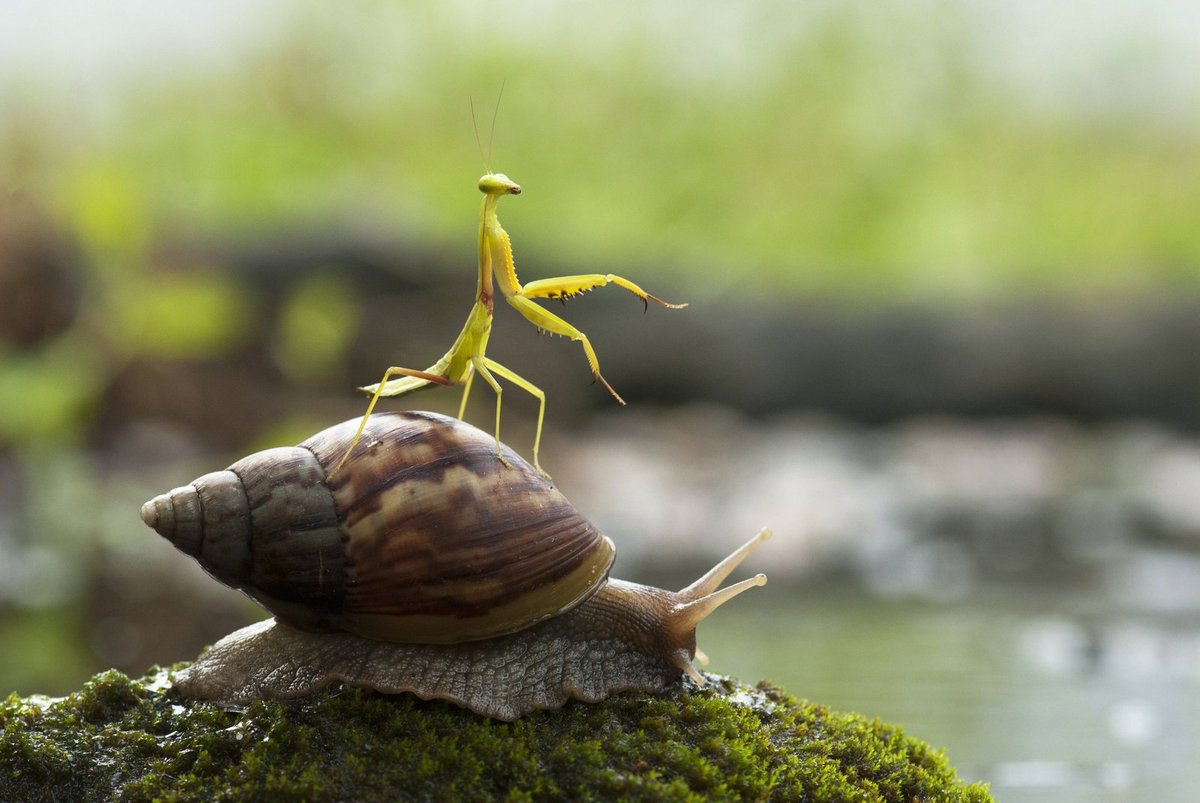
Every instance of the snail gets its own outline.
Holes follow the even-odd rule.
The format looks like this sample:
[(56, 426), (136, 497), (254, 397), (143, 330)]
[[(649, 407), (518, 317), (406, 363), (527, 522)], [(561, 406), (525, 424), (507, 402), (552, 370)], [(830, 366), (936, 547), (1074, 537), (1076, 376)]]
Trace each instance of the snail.
[(510, 721), (538, 708), (560, 708), (570, 697), (593, 703), (617, 691), (657, 691), (686, 673), (703, 686), (703, 677), (694, 667), (696, 625), (726, 600), (767, 580), (762, 574), (720, 589), (719, 585), (770, 532), (765, 529), (687, 588), (674, 592), (608, 577), (616, 548), (539, 472), (506, 446), (498, 462), (494, 437), (456, 419), (425, 412), (374, 414), (352, 456), (331, 479), (330, 470), (352, 439), (359, 420), (342, 422), (293, 447), (267, 449), (150, 500), (141, 508), (142, 519), (221, 582), (247, 593), (276, 616), (224, 637), (173, 678), (182, 695), (234, 707), (259, 699), (301, 697), (335, 682), (378, 690), (447, 700), (489, 717)]

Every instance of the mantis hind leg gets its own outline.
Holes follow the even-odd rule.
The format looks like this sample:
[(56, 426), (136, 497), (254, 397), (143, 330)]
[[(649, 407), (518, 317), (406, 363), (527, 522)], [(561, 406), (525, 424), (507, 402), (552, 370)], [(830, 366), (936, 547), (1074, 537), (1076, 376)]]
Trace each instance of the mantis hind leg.
[[(543, 476), (550, 477), (539, 464), (539, 450), (545, 411), (545, 393), (539, 388), (509, 369), (489, 358), (484, 357), (483, 362), (492, 371), (526, 391), (539, 400), (539, 412), (533, 450), (533, 460), (534, 466)], [(498, 394), (497, 399), (497, 440), (499, 443), (499, 408), (500, 402)]]
[(503, 389), (489, 370), (488, 363), (494, 362), (482, 356), (473, 356), (471, 360), (476, 373), (482, 376), (491, 387), (496, 395), (495, 434), (497, 458), (507, 467), (511, 466), (501, 453), (500, 428), (502, 397)]
[(457, 417), (459, 420), (463, 420), (474, 376), (474, 372), (468, 373), (468, 375), (464, 383), (464, 390)]
[[(406, 393), (418, 389), (428, 383), (433, 383), (448, 386), (455, 384), (450, 380), (438, 374), (399, 367), (389, 367), (381, 380), (374, 387), (374, 392), (359, 426), (346, 451), (330, 473), (330, 477), (334, 476), (345, 462), (361, 438), (367, 423), (379, 399), (384, 393), (387, 383), (395, 376), (403, 376), (423, 381), (414, 383), (411, 388), (402, 392)], [(370, 385), (363, 390), (372, 390)], [(403, 395), (401, 394), (387, 394), (391, 395)]]
[(621, 405), (626, 404), (621, 397), (602, 376), (595, 352), (586, 335), (559, 317), (539, 306), (525, 296), (511, 296), (506, 299), (513, 307), (538, 328), (551, 333), (561, 335), (581, 343), (595, 381), (599, 381)]

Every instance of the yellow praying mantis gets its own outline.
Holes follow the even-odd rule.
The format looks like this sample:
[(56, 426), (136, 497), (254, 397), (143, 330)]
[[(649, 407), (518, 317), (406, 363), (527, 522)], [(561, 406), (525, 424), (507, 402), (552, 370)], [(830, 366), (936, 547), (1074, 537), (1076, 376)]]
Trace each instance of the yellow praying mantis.
[(496, 209), (499, 197), (521, 194), (521, 187), (504, 174), (491, 172), (489, 168), (477, 185), (484, 196), (481, 210), (478, 237), (478, 278), (476, 300), (459, 335), (445, 355), (429, 368), (421, 370), (393, 366), (388, 368), (378, 383), (359, 389), (373, 394), (353, 441), (333, 471), (338, 470), (360, 440), (366, 424), (380, 397), (396, 397), (436, 385), (464, 387), (457, 418), (462, 419), (475, 375), (480, 375), (496, 394), (495, 429), (498, 458), (504, 462), (500, 454), (500, 425), (502, 389), (496, 377), (505, 379), (537, 398), (539, 409), (533, 448), (533, 465), (544, 474), (539, 462), (539, 450), (545, 410), (545, 393), (532, 383), (485, 355), (492, 325), (494, 301), (494, 282), (498, 284), (505, 301), (541, 331), (563, 336), (581, 343), (595, 382), (599, 381), (621, 405), (626, 403), (602, 376), (596, 354), (587, 336), (566, 321), (535, 303), (533, 299), (565, 299), (611, 283), (639, 297), (647, 309), (650, 301), (670, 309), (682, 309), (688, 304), (672, 304), (646, 292), (631, 281), (613, 274), (588, 274), (542, 279), (522, 284), (516, 275), (509, 236), (499, 222)]

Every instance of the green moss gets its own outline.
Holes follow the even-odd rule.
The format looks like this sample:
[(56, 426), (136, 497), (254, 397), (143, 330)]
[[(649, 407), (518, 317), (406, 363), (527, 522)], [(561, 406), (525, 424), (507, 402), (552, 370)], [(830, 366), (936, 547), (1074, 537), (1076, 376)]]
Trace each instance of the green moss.
[(185, 701), (167, 686), (165, 670), (135, 681), (111, 670), (92, 679), (81, 691), (60, 699), (10, 697), (0, 705), (0, 800), (286, 799), (290, 800), (439, 799), (480, 800), (596, 799), (695, 800), (988, 801), (986, 787), (961, 783), (943, 755), (894, 726), (797, 700), (770, 686), (751, 689), (715, 676), (706, 690), (679, 684), (658, 695), (619, 695), (597, 705), (571, 703), (560, 711), (534, 713), (514, 723), (491, 721), (445, 703), (338, 688), (295, 703), (255, 703), (243, 712), (225, 712), (211, 705)]

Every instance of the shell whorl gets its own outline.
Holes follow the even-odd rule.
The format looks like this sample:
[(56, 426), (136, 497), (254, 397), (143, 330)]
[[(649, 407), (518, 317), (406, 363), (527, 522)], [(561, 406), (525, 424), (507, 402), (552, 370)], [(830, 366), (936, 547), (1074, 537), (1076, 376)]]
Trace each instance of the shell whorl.
[(497, 459), (495, 439), (472, 426), (432, 413), (394, 413), (373, 416), (348, 462), (330, 478), (330, 473), (354, 435), (356, 420), (336, 425), (293, 447), (263, 451), (154, 499), (143, 507), (143, 519), (224, 583), (245, 591), (287, 623), (305, 630), (342, 630), (385, 641), (423, 643), (465, 642), (517, 631), (578, 605), (604, 583), (615, 552), (612, 544), (580, 515), (549, 481), (505, 446), (502, 453), (509, 466)]
[(142, 519), (224, 584), (243, 591), (293, 625), (308, 630), (336, 630), (344, 594), (344, 546), (337, 513), (324, 486), (324, 470), (311, 451), (300, 447), (284, 447), (260, 452), (238, 461), (223, 471), (213, 472), (147, 502), (142, 509)]
[(142, 520), (169, 540), (180, 550), (195, 557), (213, 576), (230, 585), (242, 585), (249, 581), (252, 575), (251, 564), (246, 546), (250, 523), (248, 506), (240, 479), (229, 470), (204, 475), (191, 483), (171, 490), (145, 503), (141, 511)]

